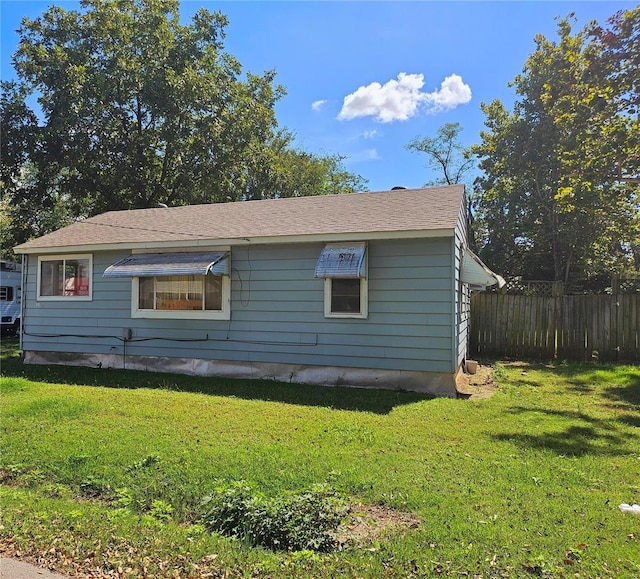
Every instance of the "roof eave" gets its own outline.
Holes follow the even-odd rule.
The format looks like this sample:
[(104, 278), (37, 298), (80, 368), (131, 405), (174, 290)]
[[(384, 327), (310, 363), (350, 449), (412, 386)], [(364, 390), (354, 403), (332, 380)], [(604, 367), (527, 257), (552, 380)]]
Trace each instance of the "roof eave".
[(34, 246), (27, 243), (14, 248), (15, 253), (28, 255), (33, 254), (43, 255), (48, 254), (71, 253), (102, 251), (111, 251), (172, 248), (170, 249), (254, 245), (288, 244), (299, 243), (357, 241), (366, 240), (419, 239), (433, 238), (454, 237), (455, 228), (440, 228), (438, 229), (387, 231), (293, 235), (269, 236), (223, 239), (210, 238), (140, 242), (124, 242), (100, 244), (85, 244), (58, 246)]

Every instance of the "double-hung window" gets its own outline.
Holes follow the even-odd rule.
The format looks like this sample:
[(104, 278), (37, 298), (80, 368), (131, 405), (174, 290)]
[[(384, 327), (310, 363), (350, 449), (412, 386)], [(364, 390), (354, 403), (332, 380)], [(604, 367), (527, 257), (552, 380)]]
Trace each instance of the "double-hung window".
[(92, 255), (43, 256), (38, 258), (37, 282), (38, 291), (37, 299), (42, 301), (49, 300), (77, 300), (84, 301), (91, 300), (92, 290)]
[(332, 318), (368, 318), (368, 294), (366, 270), (366, 245), (363, 241), (356, 243), (335, 243), (327, 244), (322, 251), (316, 266), (315, 277), (324, 279), (324, 309), (325, 317)]
[(132, 317), (141, 318), (208, 319), (230, 319), (230, 281), (229, 250), (220, 251), (176, 253), (134, 254), (115, 263), (105, 270), (104, 277), (128, 277), (132, 279)]

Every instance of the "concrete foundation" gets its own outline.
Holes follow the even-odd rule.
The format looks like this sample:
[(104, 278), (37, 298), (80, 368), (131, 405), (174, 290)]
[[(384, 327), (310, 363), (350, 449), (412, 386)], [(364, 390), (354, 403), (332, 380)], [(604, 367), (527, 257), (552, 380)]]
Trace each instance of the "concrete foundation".
[(51, 364), (98, 368), (125, 369), (217, 377), (273, 380), (287, 383), (412, 391), (446, 397), (456, 397), (456, 375), (443, 373), (318, 366), (273, 363), (241, 362), (184, 358), (177, 358), (142, 356), (128, 356), (124, 360), (122, 355), (50, 352), (42, 351), (24, 351), (23, 356), (24, 363), (44, 365)]

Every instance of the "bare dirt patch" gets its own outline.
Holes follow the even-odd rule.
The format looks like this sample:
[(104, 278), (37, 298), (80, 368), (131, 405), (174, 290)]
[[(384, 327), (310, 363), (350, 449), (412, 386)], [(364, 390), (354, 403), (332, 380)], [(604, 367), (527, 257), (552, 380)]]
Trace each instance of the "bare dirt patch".
[(497, 391), (498, 387), (493, 378), (493, 372), (492, 367), (478, 364), (477, 370), (475, 374), (464, 373), (460, 373), (457, 378), (457, 387), (458, 397), (468, 399), (488, 399)]
[(340, 527), (338, 531), (338, 540), (340, 544), (353, 543), (359, 544), (374, 539), (387, 532), (400, 532), (417, 528), (421, 521), (417, 515), (401, 511), (380, 505), (355, 503), (351, 505), (351, 511), (347, 519)]

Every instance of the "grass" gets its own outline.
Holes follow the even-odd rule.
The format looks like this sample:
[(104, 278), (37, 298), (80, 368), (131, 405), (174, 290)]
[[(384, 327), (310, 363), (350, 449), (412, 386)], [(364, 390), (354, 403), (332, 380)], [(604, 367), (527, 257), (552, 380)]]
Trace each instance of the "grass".
[[(0, 552), (22, 556), (76, 576), (155, 577), (427, 577), (438, 576), (529, 577), (636, 577), (640, 575), (640, 518), (619, 511), (619, 503), (640, 503), (640, 367), (631, 365), (559, 364), (496, 364), (498, 391), (490, 400), (431, 399), (410, 393), (301, 386), (259, 381), (226, 380), (124, 371), (21, 365), (15, 341), (2, 342), (0, 497)], [(206, 531), (202, 521), (202, 499), (219, 486), (243, 482), (268, 501), (324, 484), (352, 502), (381, 505), (419, 516), (421, 523), (415, 528), (389, 530), (329, 553), (274, 551)]]

